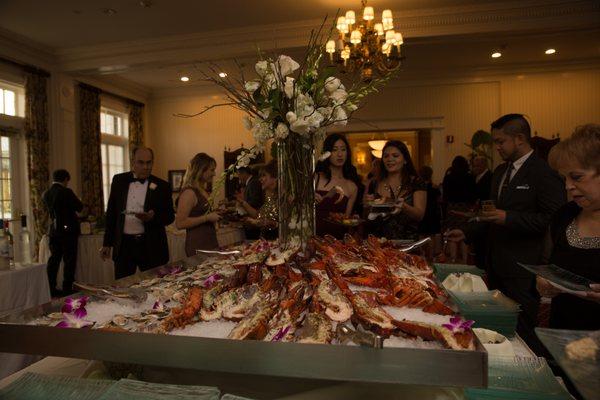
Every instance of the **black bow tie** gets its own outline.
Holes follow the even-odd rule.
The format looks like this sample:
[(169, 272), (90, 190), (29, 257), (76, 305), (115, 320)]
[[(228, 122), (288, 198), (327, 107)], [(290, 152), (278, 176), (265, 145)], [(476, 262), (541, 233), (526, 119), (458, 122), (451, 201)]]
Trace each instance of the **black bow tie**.
[(147, 179), (138, 178), (132, 177), (131, 181), (132, 183), (135, 182), (139, 182), (141, 184), (145, 184), (147, 181)]

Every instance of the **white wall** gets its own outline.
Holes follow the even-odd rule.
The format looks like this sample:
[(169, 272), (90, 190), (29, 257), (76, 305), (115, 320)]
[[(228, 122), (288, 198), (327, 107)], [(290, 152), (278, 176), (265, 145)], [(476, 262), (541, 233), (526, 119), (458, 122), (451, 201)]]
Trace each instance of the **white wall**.
[[(464, 144), (470, 142), (471, 135), (478, 129), (489, 130), (490, 123), (503, 114), (516, 112), (529, 115), (533, 131), (537, 131), (539, 135), (548, 138), (557, 133), (563, 138), (568, 136), (577, 125), (591, 122), (600, 123), (600, 68), (581, 70), (539, 73), (523, 75), (506, 75), (410, 83), (397, 83), (368, 98), (364, 108), (354, 114), (357, 118), (374, 123), (383, 129), (404, 129), (433, 128), (432, 138), (434, 179), (440, 181), (445, 170), (455, 156), (468, 154), (469, 150)], [(197, 95), (190, 96), (166, 94), (152, 99), (149, 106), (150, 126), (150, 143), (156, 151), (156, 173), (161, 176), (166, 176), (169, 169), (183, 169), (194, 154), (201, 151), (207, 152), (217, 159), (219, 172), (222, 168), (222, 153), (224, 146), (238, 147), (242, 142), (246, 145), (251, 144), (251, 135), (243, 129), (241, 120), (242, 112), (229, 108), (214, 109), (198, 117), (188, 119), (174, 118), (173, 113), (193, 113), (201, 111), (203, 107), (220, 102), (220, 97), (208, 89), (199, 87)], [(365, 124), (354, 122), (343, 128), (345, 132), (373, 130)], [(454, 144), (446, 144), (446, 135), (454, 135)]]

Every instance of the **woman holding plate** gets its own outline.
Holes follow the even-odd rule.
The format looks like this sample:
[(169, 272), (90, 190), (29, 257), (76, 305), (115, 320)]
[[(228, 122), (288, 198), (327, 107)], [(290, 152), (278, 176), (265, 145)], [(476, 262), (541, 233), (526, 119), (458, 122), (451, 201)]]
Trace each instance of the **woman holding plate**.
[(388, 141), (382, 151), (382, 159), (383, 167), (378, 178), (372, 181), (364, 197), (365, 207), (370, 210), (368, 219), (373, 221), (371, 232), (378, 236), (390, 239), (415, 240), (419, 239), (419, 224), (425, 213), (427, 197), (426, 186), (418, 176), (409, 153), (408, 149), (404, 143), (399, 141)]
[(559, 329), (592, 330), (600, 329), (600, 256), (600, 125), (590, 124), (576, 129), (572, 136), (556, 145), (551, 151), (549, 157), (550, 164), (564, 176), (566, 189), (570, 202), (557, 211), (549, 229), (548, 245), (549, 263), (595, 282), (587, 291), (575, 294), (567, 293), (557, 288), (541, 277), (537, 277), (537, 288), (541, 295), (552, 298), (550, 321), (550, 327)]

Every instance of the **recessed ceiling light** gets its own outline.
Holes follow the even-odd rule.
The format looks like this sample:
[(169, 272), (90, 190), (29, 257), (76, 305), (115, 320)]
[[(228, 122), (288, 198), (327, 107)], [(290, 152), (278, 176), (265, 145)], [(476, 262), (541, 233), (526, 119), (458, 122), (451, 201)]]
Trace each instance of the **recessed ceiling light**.
[(101, 10), (104, 14), (109, 15), (113, 15), (117, 13), (117, 10), (116, 10), (112, 8), (104, 8)]
[(546, 50), (545, 53), (545, 54), (550, 55), (556, 53), (556, 50), (552, 48), (550, 48)]
[(491, 54), (491, 57), (494, 58), (499, 58), (503, 55), (499, 52), (495, 52)]
[(139, 3), (139, 5), (145, 8), (149, 8), (153, 6), (152, 0), (141, 0)]
[(219, 75), (219, 77), (223, 78), (227, 77), (227, 73), (223, 72), (221, 72), (217, 75)]
[(181, 78), (180, 76), (180, 80), (183, 82), (187, 82), (191, 79), (190, 78), (186, 76), (182, 76)]

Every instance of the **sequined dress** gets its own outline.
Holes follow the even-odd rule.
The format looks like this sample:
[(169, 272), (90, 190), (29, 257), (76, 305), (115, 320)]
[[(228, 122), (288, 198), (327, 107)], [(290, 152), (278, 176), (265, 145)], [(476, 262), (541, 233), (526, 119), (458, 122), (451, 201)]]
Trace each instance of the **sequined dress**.
[[(277, 194), (276, 193), (272, 194), (265, 194), (265, 200), (263, 204), (258, 211), (257, 219), (260, 221), (264, 220), (267, 221), (273, 221), (277, 223), (279, 219), (278, 203)], [(273, 228), (261, 227), (261, 237), (262, 237), (268, 240), (273, 240), (277, 239), (278, 235), (278, 228)]]

